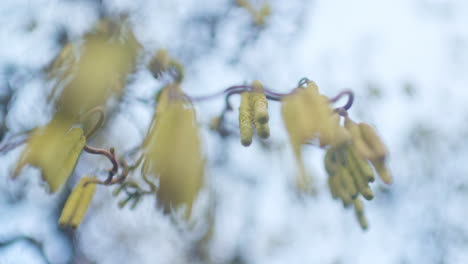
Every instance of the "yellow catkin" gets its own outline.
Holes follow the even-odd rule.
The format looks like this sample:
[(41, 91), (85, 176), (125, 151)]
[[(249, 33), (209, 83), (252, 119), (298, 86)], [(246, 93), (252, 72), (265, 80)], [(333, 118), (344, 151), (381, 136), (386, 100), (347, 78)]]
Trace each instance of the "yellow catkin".
[(267, 123), (269, 119), (268, 110), (268, 102), (264, 93), (264, 89), (263, 86), (260, 81), (257, 80), (252, 83), (251, 101), (250, 101), (253, 112), (255, 122), (257, 122), (261, 124), (265, 124)]
[(360, 198), (356, 198), (353, 203), (354, 203), (354, 207), (357, 214), (363, 214), (364, 212), (364, 208), (362, 200)]
[(385, 165), (384, 161), (380, 160), (374, 160), (376, 161), (371, 161), (379, 176), (382, 180), (384, 182), (387, 184), (389, 184), (393, 183), (393, 179), (389, 171)]
[(341, 199), (343, 203), (344, 208), (345, 207), (349, 206), (352, 202), (352, 196), (350, 192), (348, 191), (347, 186), (348, 188), (347, 183), (344, 178), (341, 174), (342, 171), (340, 169), (340, 173), (336, 175), (337, 179), (337, 188), (339, 196)]
[(360, 225), (363, 230), (367, 230), (368, 228), (368, 223), (366, 217), (365, 219), (364, 211), (364, 207), (362, 201), (358, 198), (356, 198), (353, 203), (354, 203), (355, 213), (357, 219)]
[(366, 181), (369, 182), (374, 182), (375, 178), (374, 176), (374, 172), (368, 161), (363, 159), (360, 155), (358, 155), (353, 145), (349, 147), (348, 152), (348, 157), (354, 162), (361, 172), (361, 174)]
[(96, 184), (94, 183), (88, 183), (89, 181), (94, 179), (95, 178), (91, 178), (85, 177), (87, 178), (84, 178), (80, 181), (81, 195), (79, 202), (76, 207), (75, 210), (74, 214), (69, 223), (71, 228), (76, 229), (82, 221), (88, 209), (94, 195)]
[(358, 191), (352, 178), (346, 167), (342, 166), (337, 160), (338, 152), (339, 150), (332, 148), (327, 150), (325, 157), (325, 167), (327, 172), (330, 176), (334, 175), (339, 178), (340, 181), (343, 188), (350, 196), (353, 200), (358, 194)]
[(80, 181), (69, 196), (62, 211), (61, 215), (59, 219), (59, 225), (63, 228), (69, 226), (74, 229), (76, 229), (82, 221), (91, 202), (95, 191), (96, 184), (89, 181), (93, 181), (96, 179), (93, 177), (83, 177)]
[(349, 159), (347, 153), (344, 153), (342, 159), (344, 159), (344, 163), (351, 175), (359, 192), (368, 200), (372, 200), (374, 196), (374, 195), (367, 182), (361, 172), (359, 168), (353, 160)]
[(60, 227), (64, 228), (67, 227), (70, 221), (71, 220), (76, 208), (80, 201), (81, 195), (83, 189), (82, 189), (80, 184), (78, 184), (73, 190), (69, 196), (68, 197), (63, 209), (62, 210), (61, 215), (58, 222), (60, 226)]
[(326, 152), (325, 156), (324, 161), (325, 168), (329, 176), (332, 176), (336, 174), (339, 168), (339, 167), (334, 156), (334, 151), (330, 149), (329, 148)]
[(342, 200), (344, 205), (346, 206), (350, 203), (351, 199), (350, 195), (344, 190), (341, 179), (340, 179), (339, 175), (337, 175), (330, 177), (330, 183), (332, 187), (332, 188), (336, 194), (336, 196)]
[(368, 225), (367, 219), (366, 219), (364, 215), (357, 215), (357, 218), (360, 225), (363, 230), (367, 230), (369, 228)]
[(253, 129), (253, 118), (251, 109), (250, 104), (250, 93), (248, 92), (243, 92), (241, 95), (241, 101), (239, 109), (239, 124), (241, 141), (242, 145), (247, 146), (248, 146), (252, 143)]
[(353, 179), (350, 173), (346, 168), (342, 168), (340, 172), (340, 176), (342, 179), (342, 180), (344, 187), (346, 190), (350, 195), (352, 199), (356, 198), (358, 194), (358, 188), (357, 188)]
[(373, 160), (378, 159), (383, 159), (387, 156), (387, 151), (386, 147), (381, 140), (377, 133), (373, 127), (365, 123), (360, 123), (359, 126), (362, 137), (365, 142), (370, 148), (374, 152), (375, 158), (373, 158)]
[(265, 139), (267, 139), (270, 135), (270, 131), (268, 123), (262, 124), (258, 123), (260, 122), (256, 122), (254, 123), (256, 128), (257, 134), (260, 138)]
[(337, 176), (330, 175), (327, 181), (330, 192), (333, 199), (337, 199), (339, 196), (337, 188), (335, 185), (334, 178)]
[(361, 132), (359, 126), (355, 123), (348, 117), (346, 117), (344, 123), (345, 127), (350, 133), (352, 137), (352, 142), (357, 151), (357, 153), (361, 156), (366, 159), (373, 159), (377, 158), (374, 153), (365, 142), (362, 137)]

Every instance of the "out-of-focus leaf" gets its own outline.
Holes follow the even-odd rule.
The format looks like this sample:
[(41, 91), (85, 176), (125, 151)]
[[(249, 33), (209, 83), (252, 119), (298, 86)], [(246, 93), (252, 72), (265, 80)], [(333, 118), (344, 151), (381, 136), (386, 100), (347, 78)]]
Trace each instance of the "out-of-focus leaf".
[(76, 163), (85, 144), (85, 139), (81, 128), (72, 128), (72, 123), (65, 119), (58, 118), (52, 120), (48, 125), (36, 129), (32, 134), (25, 149), (22, 154), (15, 170), (14, 177), (16, 177), (24, 166), (28, 164), (38, 167), (42, 170), (42, 177), (48, 184), (51, 192), (57, 191), (68, 178), (71, 174), (75, 167)]
[(137, 56), (140, 46), (126, 22), (115, 22), (107, 19), (103, 19), (96, 25), (95, 30), (84, 37), (84, 41), (81, 45), (73, 44), (67, 44), (52, 64), (49, 72), (52, 77), (59, 78), (54, 91), (62, 90), (57, 99), (56, 106), (58, 112), (75, 119), (80, 115), (95, 107), (104, 105), (111, 96), (120, 96), (123, 90), (128, 74), (132, 72), (135, 66)]
[[(193, 106), (187, 101), (181, 98), (181, 94), (178, 85), (170, 85), (165, 88), (160, 97), (153, 124), (149, 132), (145, 141), (144, 152), (145, 158), (142, 169), (142, 173), (147, 176), (158, 177), (159, 181), (159, 187), (157, 191), (157, 196), (158, 200), (164, 207), (167, 213), (172, 206), (177, 207), (181, 205), (186, 204), (188, 208), (186, 216), (190, 215), (192, 205), (203, 183), (204, 165), (204, 160), (201, 153), (201, 145)], [(174, 92), (175, 96), (171, 96)]]
[(302, 159), (301, 146), (315, 139), (318, 139), (322, 147), (329, 146), (339, 146), (349, 142), (351, 136), (340, 124), (339, 116), (333, 110), (329, 104), (328, 98), (320, 94), (317, 86), (314, 82), (309, 81), (306, 88), (298, 88), (291, 94), (282, 98), (282, 115), (296, 159), (299, 171), (297, 179), (297, 185), (300, 190), (308, 190), (307, 184), (311, 182), (306, 172)]

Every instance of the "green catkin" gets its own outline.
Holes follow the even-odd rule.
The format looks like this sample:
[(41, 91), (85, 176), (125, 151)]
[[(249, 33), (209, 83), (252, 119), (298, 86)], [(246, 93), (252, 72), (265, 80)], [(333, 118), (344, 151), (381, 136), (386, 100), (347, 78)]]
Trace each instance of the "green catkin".
[(269, 119), (268, 110), (268, 102), (264, 93), (264, 89), (263, 86), (260, 81), (257, 80), (252, 83), (251, 101), (251, 105), (253, 112), (255, 122), (257, 122), (261, 124), (265, 124), (267, 123)]
[(354, 199), (358, 194), (357, 189), (354, 184), (353, 180), (346, 168), (341, 166), (337, 161), (337, 152), (333, 149), (329, 149), (325, 156), (325, 168), (328, 174), (329, 174), (329, 178), (333, 177), (337, 179), (336, 182), (341, 186), (333, 186), (333, 180), (329, 179), (330, 191), (332, 192), (332, 197), (334, 192), (336, 197), (337, 196), (341, 197), (346, 205), (350, 203), (350, 199)]
[(334, 176), (330, 175), (327, 181), (330, 192), (333, 199), (337, 199), (339, 196), (338, 191), (333, 181), (336, 176)]
[(349, 156), (349, 152), (345, 152), (347, 153), (343, 153), (343, 157), (342, 158), (344, 162), (343, 164), (345, 164), (351, 175), (357, 187), (359, 192), (368, 200), (372, 200), (374, 196), (374, 195), (368, 184), (357, 165), (353, 160), (351, 160)]
[(328, 175), (328, 186), (333, 199), (336, 199), (340, 197), (340, 191), (341, 187), (337, 186), (340, 184), (339, 181), (337, 173), (339, 169), (338, 165), (334, 159), (334, 153), (332, 150), (328, 149), (325, 155), (324, 162), (324, 166), (326, 171)]
[(359, 127), (362, 137), (364, 141), (374, 153), (375, 157), (370, 160), (374, 160), (383, 159), (387, 156), (387, 151), (386, 147), (383, 143), (380, 138), (377, 134), (374, 128), (369, 125), (365, 123), (359, 123)]
[(74, 229), (76, 229), (78, 226), (82, 221), (91, 202), (95, 192), (96, 184), (94, 183), (90, 183), (89, 181), (94, 178), (83, 178), (81, 182), (80, 183), (80, 188), (82, 189), (79, 203), (76, 206), (74, 214), (71, 220), (70, 221), (70, 227)]
[(356, 163), (359, 168), (361, 172), (361, 174), (367, 182), (374, 182), (375, 179), (373, 170), (367, 160), (365, 160), (359, 156), (356, 152), (357, 152), (354, 148), (354, 146), (350, 146), (348, 152), (349, 150), (349, 157), (352, 161)]
[(62, 210), (61, 215), (58, 222), (60, 227), (64, 228), (67, 226), (71, 219), (75, 211), (75, 209), (80, 201), (82, 190), (81, 186), (79, 183), (73, 190), (67, 199), (63, 209)]
[(253, 129), (253, 123), (252, 125), (253, 119), (250, 101), (250, 93), (248, 92), (243, 92), (241, 95), (241, 101), (239, 109), (239, 124), (241, 141), (242, 145), (247, 146), (248, 146), (252, 143)]
[(350, 173), (346, 168), (342, 168), (341, 170), (340, 177), (342, 178), (342, 182), (343, 182), (347, 191), (351, 196), (352, 199), (355, 199), (358, 195), (358, 188), (357, 188), (353, 179), (353, 178)]
[(330, 149), (328, 149), (325, 155), (324, 162), (325, 168), (330, 177), (336, 174), (338, 170), (339, 166), (336, 162), (335, 153)]
[(340, 174), (337, 174), (337, 175), (333, 177), (333, 185), (336, 188), (338, 196), (342, 200), (343, 204), (344, 207), (348, 207), (352, 202), (352, 198), (349, 192), (346, 190), (344, 181)]
[(365, 219), (364, 211), (364, 207), (362, 201), (358, 198), (356, 198), (353, 202), (354, 204), (355, 214), (358, 221), (360, 225), (363, 230), (367, 230), (368, 228), (368, 223), (366, 217)]
[(357, 214), (363, 214), (364, 212), (364, 208), (362, 200), (360, 198), (356, 198), (354, 201), (354, 207)]
[(363, 230), (367, 230), (368, 228), (368, 224), (367, 220), (364, 215), (357, 215), (358, 221), (360, 225)]
[(69, 196), (62, 211), (61, 215), (58, 222), (59, 222), (60, 227), (64, 228), (69, 226), (75, 230), (82, 221), (91, 201), (94, 194), (95, 188), (95, 183), (90, 183), (95, 179), (92, 177), (83, 177), (80, 181)]

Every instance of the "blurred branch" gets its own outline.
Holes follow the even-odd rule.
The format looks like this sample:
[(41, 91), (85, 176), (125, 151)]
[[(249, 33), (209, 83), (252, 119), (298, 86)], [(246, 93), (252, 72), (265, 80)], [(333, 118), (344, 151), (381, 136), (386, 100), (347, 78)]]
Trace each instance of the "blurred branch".
[(0, 242), (0, 247), (6, 247), (10, 246), (15, 243), (23, 241), (29, 244), (33, 247), (37, 249), (42, 258), (43, 258), (44, 262), (49, 264), (50, 262), (47, 257), (44, 251), (44, 248), (42, 243), (35, 239), (27, 236), (18, 236), (7, 240), (1, 241)]
[(28, 132), (21, 133), (17, 135), (11, 136), (14, 138), (12, 139), (10, 138), (4, 139), (2, 143), (0, 143), (0, 154), (8, 152), (23, 144), (28, 140), (30, 131), (26, 131)]
[(104, 149), (95, 148), (85, 145), (83, 149), (85, 151), (91, 154), (103, 155), (107, 157), (109, 159), (113, 166), (111, 170), (109, 170), (108, 178), (102, 183), (105, 184), (110, 184), (112, 181), (114, 175), (118, 172), (119, 166), (115, 156), (115, 152), (114, 148), (110, 148), (110, 150), (108, 151)]

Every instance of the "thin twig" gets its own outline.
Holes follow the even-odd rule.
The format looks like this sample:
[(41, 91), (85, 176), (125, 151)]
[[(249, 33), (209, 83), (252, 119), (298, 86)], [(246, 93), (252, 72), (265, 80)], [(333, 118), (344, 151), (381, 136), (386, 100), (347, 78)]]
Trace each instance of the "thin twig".
[(2, 248), (10, 246), (15, 243), (23, 241), (29, 244), (34, 247), (38, 250), (40, 255), (46, 263), (50, 263), (49, 259), (47, 257), (46, 253), (44, 249), (44, 246), (42, 242), (34, 238), (30, 237), (23, 235), (25, 236), (19, 236), (11, 238), (12, 239), (4, 240), (0, 241), (0, 248)]
[[(195, 102), (200, 102), (210, 100), (216, 98), (220, 96), (226, 95), (226, 99), (227, 98), (234, 94), (239, 94), (243, 92), (252, 91), (253, 87), (250, 85), (235, 85), (237, 86), (232, 86), (220, 92), (216, 92), (216, 93), (210, 95), (198, 96), (191, 96), (185, 95), (190, 101)], [(276, 101), (280, 101), (283, 97), (291, 94), (291, 92), (289, 93), (281, 93), (275, 92), (269, 89), (264, 87), (264, 91), (265, 95), (268, 99)]]
[(109, 171), (109, 175), (107, 179), (103, 182), (106, 184), (110, 184), (112, 181), (113, 176), (118, 172), (119, 166), (119, 165), (115, 157), (115, 153), (114, 148), (110, 148), (109, 152), (108, 150), (95, 148), (85, 145), (83, 149), (85, 151), (92, 154), (104, 155), (105, 156), (110, 160), (113, 166), (111, 170)]
[(1, 145), (0, 148), (0, 153), (8, 152), (9, 151), (14, 149), (19, 146), (23, 144), (27, 141), (28, 138), (27, 137), (15, 142), (6, 142), (6, 143)]
[(354, 93), (350, 90), (344, 90), (334, 97), (330, 99), (329, 100), (330, 103), (334, 103), (336, 102), (344, 96), (348, 96), (348, 100), (345, 105), (341, 107), (335, 108), (335, 112), (342, 116), (347, 116), (347, 112), (351, 107), (353, 105), (354, 99)]

